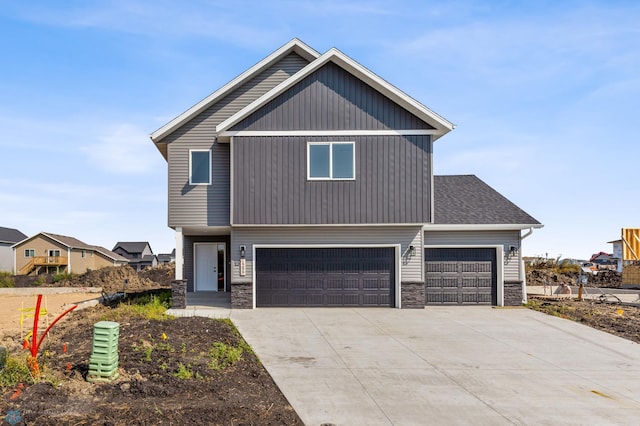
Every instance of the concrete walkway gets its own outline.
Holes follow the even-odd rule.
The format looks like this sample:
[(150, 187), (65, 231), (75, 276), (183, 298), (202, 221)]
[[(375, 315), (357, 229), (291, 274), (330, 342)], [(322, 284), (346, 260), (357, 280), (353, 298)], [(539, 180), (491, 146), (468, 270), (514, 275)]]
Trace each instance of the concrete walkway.
[(232, 319), (295, 409), (307, 425), (423, 425), (427, 424), (490, 425), (560, 425), (634, 425), (640, 423), (640, 345), (576, 323), (525, 309), (496, 309), (488, 307), (430, 307), (422, 310), (322, 308), (308, 309), (261, 309), (231, 312)]

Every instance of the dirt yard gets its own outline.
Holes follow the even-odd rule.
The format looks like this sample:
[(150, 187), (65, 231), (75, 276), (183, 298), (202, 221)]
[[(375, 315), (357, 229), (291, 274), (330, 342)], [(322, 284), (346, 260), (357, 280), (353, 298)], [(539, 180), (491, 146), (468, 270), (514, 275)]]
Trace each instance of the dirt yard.
[[(44, 380), (39, 383), (21, 386), (1, 387), (0, 418), (17, 424), (40, 425), (180, 425), (184, 424), (231, 425), (249, 424), (270, 425), (299, 425), (301, 421), (259, 361), (229, 321), (200, 318), (146, 319), (128, 310), (100, 306), (71, 313), (53, 328), (53, 335), (46, 338), (39, 359)], [(119, 379), (109, 383), (91, 383), (86, 380), (92, 348), (93, 324), (105, 319), (120, 323), (119, 354)], [(8, 348), (12, 356), (19, 359), (26, 356), (18, 336), (4, 338), (0, 345)]]
[(582, 323), (589, 326), (624, 338), (640, 344), (640, 308), (635, 306), (616, 304), (607, 304), (589, 301), (578, 301), (574, 299), (557, 299), (537, 298), (533, 297), (529, 299), (528, 307), (532, 309), (552, 315)]

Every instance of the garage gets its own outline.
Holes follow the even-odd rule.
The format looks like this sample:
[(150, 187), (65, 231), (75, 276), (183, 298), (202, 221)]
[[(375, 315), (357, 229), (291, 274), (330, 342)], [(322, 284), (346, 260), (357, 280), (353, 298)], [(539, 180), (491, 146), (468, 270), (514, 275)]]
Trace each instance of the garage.
[(425, 248), (425, 301), (427, 305), (497, 305), (496, 253), (495, 248)]
[(303, 247), (295, 248), (255, 248), (256, 302), (257, 307), (353, 307), (358, 306), (367, 307), (394, 306), (395, 280), (395, 251), (394, 247), (314, 248)]

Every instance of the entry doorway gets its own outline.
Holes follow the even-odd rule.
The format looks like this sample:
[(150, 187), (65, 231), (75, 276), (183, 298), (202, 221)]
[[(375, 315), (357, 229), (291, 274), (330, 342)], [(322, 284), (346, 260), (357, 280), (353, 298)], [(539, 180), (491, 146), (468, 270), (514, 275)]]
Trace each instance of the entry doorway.
[(226, 291), (226, 245), (222, 242), (216, 242), (214, 243), (194, 243), (194, 264), (195, 278), (194, 283), (195, 291)]

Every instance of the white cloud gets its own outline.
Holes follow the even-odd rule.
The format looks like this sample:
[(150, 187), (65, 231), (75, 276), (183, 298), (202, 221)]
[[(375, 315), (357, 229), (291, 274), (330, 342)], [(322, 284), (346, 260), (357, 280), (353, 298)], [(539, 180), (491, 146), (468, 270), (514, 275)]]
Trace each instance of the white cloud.
[(89, 159), (101, 168), (109, 172), (131, 174), (144, 174), (162, 165), (161, 156), (157, 153), (147, 133), (133, 125), (126, 123), (115, 125), (98, 138), (98, 143), (83, 148)]

